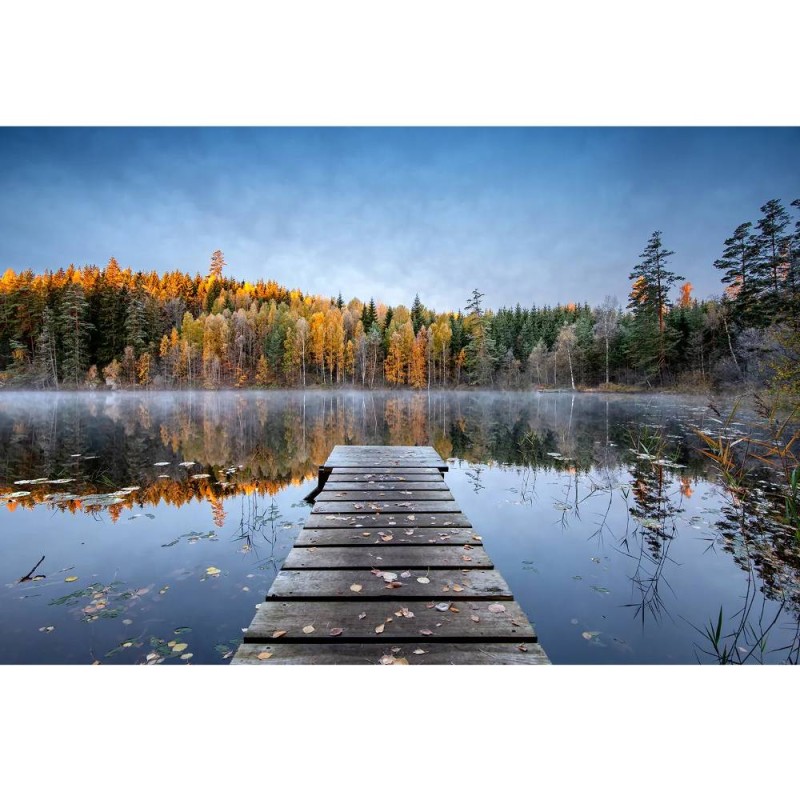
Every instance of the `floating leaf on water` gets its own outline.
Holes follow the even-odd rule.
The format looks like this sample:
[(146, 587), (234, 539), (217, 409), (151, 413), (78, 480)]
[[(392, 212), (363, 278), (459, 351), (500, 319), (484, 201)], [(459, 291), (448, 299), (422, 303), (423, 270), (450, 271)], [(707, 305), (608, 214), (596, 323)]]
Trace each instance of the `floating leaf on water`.
[(184, 627), (179, 627), (174, 630), (175, 635), (181, 635), (192, 632), (192, 628), (190, 627), (182, 626)]
[(64, 581), (69, 583), (74, 582), (78, 580), (78, 576), (69, 576), (64, 579)]
[(502, 613), (506, 610), (504, 605), (496, 603), (490, 604), (487, 608), (487, 610), (493, 613)]
[(277, 630), (272, 633), (272, 638), (279, 638), (285, 635), (287, 631), (283, 630)]
[(156, 462), (152, 465), (160, 467), (169, 465), (170, 462), (162, 461), (158, 462)]
[(133, 620), (129, 619), (123, 619), (122, 622), (122, 624), (127, 625), (133, 624)]
[(587, 640), (591, 640), (596, 637), (600, 635), (601, 632), (597, 631), (585, 631), (580, 635)]
[(595, 591), (602, 594), (609, 594), (610, 592), (607, 588), (600, 586), (594, 586), (594, 584), (591, 588)]
[(44, 627), (40, 627), (39, 630), (41, 632), (50, 633), (54, 630), (54, 626), (46, 626)]
[(216, 576), (220, 574), (221, 570), (218, 568), (211, 566), (213, 567), (208, 567), (206, 570), (206, 574), (209, 576)]
[(315, 629), (313, 625), (308, 625), (302, 628), (304, 634), (312, 634), (315, 630)]
[(193, 657), (193, 653), (189, 652), (191, 653), (184, 653), (179, 657), (183, 660), (188, 660), (192, 658)]
[(582, 576), (578, 575), (575, 575), (571, 577), (574, 580), (581, 581), (582, 580)]
[(361, 584), (355, 584), (355, 583), (350, 586), (350, 590), (353, 592), (357, 593), (361, 592), (363, 588)]

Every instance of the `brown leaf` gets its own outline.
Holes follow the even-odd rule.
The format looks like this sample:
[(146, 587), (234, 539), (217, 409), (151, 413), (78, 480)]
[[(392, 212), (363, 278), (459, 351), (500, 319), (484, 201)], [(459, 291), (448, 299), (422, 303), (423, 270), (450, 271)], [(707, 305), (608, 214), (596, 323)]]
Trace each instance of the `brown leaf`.
[(444, 585), (441, 589), (442, 592), (447, 592), (450, 590), (450, 586), (448, 585)]
[(382, 665), (390, 665), (394, 664), (395, 660), (394, 656), (386, 654), (381, 657), (379, 663)]
[(467, 562), (471, 562), (472, 560), (473, 559), (469, 556), (466, 555), (462, 556), (462, 561)]
[(376, 634), (380, 634), (384, 632), (385, 624), (379, 624), (381, 625), (376, 626), (375, 631)]
[(523, 652), (527, 652), (528, 651), (528, 647), (524, 644), (520, 644), (519, 646), (518, 644), (518, 649)]
[(502, 613), (506, 610), (504, 605), (495, 603), (488, 606), (488, 611), (495, 613)]
[(471, 615), (470, 619), (474, 622), (476, 623), (480, 622), (480, 617), (477, 615)]
[(272, 637), (273, 638), (279, 638), (285, 635), (287, 631), (283, 630), (277, 630), (273, 632)]
[(420, 634), (427, 636), (432, 635), (432, 631), (429, 629), (420, 629)]
[(381, 535), (380, 537), (383, 542), (387, 542), (392, 541), (394, 537), (390, 534), (385, 534), (387, 535)]
[(398, 581), (391, 581), (386, 584), (386, 588), (395, 589), (395, 588), (399, 588), (403, 586), (402, 582)]
[(449, 611), (450, 611), (454, 613), (460, 613), (460, 609), (458, 609), (455, 605), (451, 605), (449, 609)]
[(273, 654), (270, 652), (262, 652), (258, 654), (257, 658), (260, 660), (265, 660), (271, 658)]
[(393, 665), (409, 665), (409, 663), (407, 659), (403, 657), (399, 658), (395, 658)]
[(458, 584), (453, 584), (452, 588), (454, 592), (459, 592), (463, 591), (463, 587), (462, 586)]
[(340, 628), (331, 628), (329, 631), (329, 635), (334, 636), (338, 636), (342, 634), (344, 629)]

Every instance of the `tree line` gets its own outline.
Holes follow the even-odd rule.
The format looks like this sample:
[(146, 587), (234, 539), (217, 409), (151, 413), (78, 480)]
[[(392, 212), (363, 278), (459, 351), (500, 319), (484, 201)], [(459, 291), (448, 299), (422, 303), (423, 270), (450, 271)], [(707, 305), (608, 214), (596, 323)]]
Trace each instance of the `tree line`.
[(205, 276), (174, 271), (163, 274), (123, 269), (114, 257), (102, 268), (93, 265), (43, 272), (7, 270), (0, 280), (0, 385), (41, 387), (283, 387), (332, 386), (437, 388), (459, 386), (569, 388), (600, 386), (708, 386), (745, 381), (760, 384), (776, 379), (800, 389), (800, 200), (786, 208), (779, 199), (763, 204), (759, 220), (738, 225), (720, 247), (720, 256), (712, 265), (721, 273), (721, 295), (703, 300), (694, 297), (692, 284), (669, 268), (674, 252), (666, 248), (661, 231), (654, 231), (627, 277), (632, 284), (625, 309), (611, 295), (598, 307), (577, 304), (485, 309), (481, 291), (474, 289), (462, 310), (438, 312), (425, 306), (417, 294), (410, 306), (307, 295), (270, 281), (246, 282), (225, 275), (224, 254), (216, 250)]

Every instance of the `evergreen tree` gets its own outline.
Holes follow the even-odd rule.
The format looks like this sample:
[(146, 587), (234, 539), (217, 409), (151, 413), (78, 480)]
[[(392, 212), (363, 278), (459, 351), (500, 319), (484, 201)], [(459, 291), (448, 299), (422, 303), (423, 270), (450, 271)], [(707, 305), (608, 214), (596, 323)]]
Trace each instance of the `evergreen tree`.
[(417, 293), (414, 299), (411, 310), (411, 319), (415, 336), (425, 323), (425, 317), (424, 308)]
[[(660, 231), (655, 231), (651, 236), (644, 251), (640, 255), (641, 260), (634, 268), (628, 278), (634, 282), (634, 288), (631, 293), (629, 306), (637, 317), (650, 317), (657, 320), (657, 367), (662, 380), (667, 360), (664, 317), (670, 305), (668, 295), (674, 283), (685, 279), (666, 269), (667, 261), (675, 253), (665, 249), (662, 244)], [(643, 334), (648, 326), (644, 326)]]
[(82, 382), (89, 363), (88, 345), (90, 333), (94, 326), (88, 319), (88, 306), (82, 286), (76, 283), (70, 283), (64, 290), (59, 306), (57, 321), (57, 328), (62, 351), (61, 365), (63, 382), (77, 386)]
[(368, 334), (368, 333), (377, 320), (377, 314), (374, 299), (370, 298), (369, 304), (365, 305), (362, 309), (361, 320), (364, 332)]
[(716, 268), (723, 271), (722, 282), (727, 286), (726, 293), (728, 300), (733, 306), (741, 325), (764, 323), (763, 310), (758, 303), (758, 279), (755, 260), (758, 250), (751, 229), (753, 223), (747, 222), (738, 226), (731, 237), (725, 240), (722, 257), (713, 263)]
[(42, 325), (37, 341), (34, 364), (36, 380), (40, 387), (44, 388), (51, 387), (58, 388), (58, 375), (56, 351), (56, 338), (55, 323), (53, 313), (49, 307), (45, 307), (43, 314)]
[(125, 344), (131, 346), (137, 358), (148, 349), (148, 322), (143, 292), (139, 291), (130, 296), (126, 312), (124, 325), (125, 333)]
[(790, 222), (790, 217), (779, 200), (774, 199), (767, 202), (760, 210), (764, 216), (758, 222), (755, 240), (756, 250), (756, 270), (760, 292), (760, 300), (765, 309), (767, 317), (774, 317), (781, 313), (782, 285), (786, 277), (786, 267), (791, 238), (787, 233)]

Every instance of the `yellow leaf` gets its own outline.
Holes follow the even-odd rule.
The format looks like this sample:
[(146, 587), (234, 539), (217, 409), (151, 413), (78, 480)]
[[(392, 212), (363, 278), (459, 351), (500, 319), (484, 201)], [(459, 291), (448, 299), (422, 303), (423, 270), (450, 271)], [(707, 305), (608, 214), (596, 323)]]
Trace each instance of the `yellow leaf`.
[(206, 574), (210, 576), (220, 575), (221, 570), (217, 568), (212, 566), (213, 567), (208, 567), (206, 570)]
[(363, 587), (359, 584), (353, 584), (350, 586), (350, 590), (357, 593), (361, 591)]
[(273, 638), (278, 638), (283, 636), (287, 633), (286, 632), (285, 630), (277, 630), (273, 632), (272, 637)]
[(262, 652), (258, 654), (257, 658), (260, 660), (265, 660), (271, 658), (273, 654), (270, 652)]
[(177, 643), (172, 647), (172, 651), (178, 653), (176, 652), (181, 652), (185, 650), (188, 646), (188, 644), (184, 643)]
[(69, 576), (65, 578), (65, 582), (73, 582), (78, 580), (78, 577), (76, 576)]

